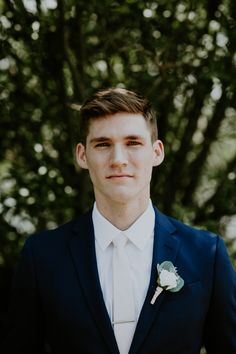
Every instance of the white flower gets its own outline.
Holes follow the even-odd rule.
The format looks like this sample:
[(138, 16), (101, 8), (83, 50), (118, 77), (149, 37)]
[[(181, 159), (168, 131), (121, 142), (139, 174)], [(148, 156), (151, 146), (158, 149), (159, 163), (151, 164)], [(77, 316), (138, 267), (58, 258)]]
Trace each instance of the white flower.
[(166, 288), (166, 290), (169, 290), (176, 287), (177, 285), (177, 281), (178, 277), (175, 273), (167, 271), (168, 270), (162, 269), (159, 275), (160, 286)]
[(159, 264), (157, 264), (157, 273), (158, 271), (157, 286), (155, 292), (151, 300), (151, 302), (152, 306), (155, 302), (157, 298), (162, 292), (163, 290), (167, 290), (173, 293), (179, 291), (184, 285), (184, 280), (179, 276), (177, 272), (177, 268), (169, 261), (164, 261), (163, 263)]

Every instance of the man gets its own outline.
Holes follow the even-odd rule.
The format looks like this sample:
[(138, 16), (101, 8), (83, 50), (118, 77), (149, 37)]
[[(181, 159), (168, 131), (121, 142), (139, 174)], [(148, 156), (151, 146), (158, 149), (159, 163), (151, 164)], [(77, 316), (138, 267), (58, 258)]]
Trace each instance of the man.
[(95, 199), (93, 210), (61, 227), (32, 236), (26, 241), (15, 278), (10, 313), (10, 325), (2, 354), (39, 354), (45, 348), (46, 352), (56, 354), (141, 354), (197, 354), (204, 343), (207, 353), (236, 354), (236, 276), (222, 240), (209, 232), (196, 230), (160, 213), (150, 202), (150, 182), (153, 167), (161, 164), (164, 157), (163, 143), (157, 138), (156, 118), (148, 101), (134, 92), (123, 89), (108, 89), (97, 93), (82, 106), (81, 111), (83, 138), (76, 148), (76, 156), (79, 166), (88, 170), (93, 184)]

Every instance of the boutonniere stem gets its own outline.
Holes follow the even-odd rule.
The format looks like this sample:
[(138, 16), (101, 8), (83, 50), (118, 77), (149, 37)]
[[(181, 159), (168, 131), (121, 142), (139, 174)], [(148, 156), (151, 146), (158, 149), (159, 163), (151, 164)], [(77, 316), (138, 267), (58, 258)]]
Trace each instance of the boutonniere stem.
[(152, 306), (154, 304), (157, 298), (161, 293), (163, 290), (164, 289), (158, 286), (157, 287), (151, 301)]
[(157, 298), (162, 292), (164, 290), (166, 290), (172, 292), (177, 292), (182, 288), (184, 284), (184, 280), (178, 275), (176, 267), (171, 263), (173, 262), (166, 261), (162, 263), (157, 265), (158, 278), (157, 279), (157, 286), (154, 294), (151, 300), (151, 302), (152, 306), (155, 302)]

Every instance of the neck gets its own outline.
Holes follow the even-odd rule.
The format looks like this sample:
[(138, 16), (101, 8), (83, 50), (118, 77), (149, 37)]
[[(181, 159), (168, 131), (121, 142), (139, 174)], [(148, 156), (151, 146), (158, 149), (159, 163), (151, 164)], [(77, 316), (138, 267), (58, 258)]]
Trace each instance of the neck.
[(114, 203), (107, 205), (105, 203), (101, 203), (96, 199), (96, 204), (99, 211), (106, 219), (116, 227), (121, 230), (126, 230), (144, 213), (148, 206), (149, 202), (149, 197), (144, 201), (137, 201), (133, 202), (131, 201), (127, 203)]

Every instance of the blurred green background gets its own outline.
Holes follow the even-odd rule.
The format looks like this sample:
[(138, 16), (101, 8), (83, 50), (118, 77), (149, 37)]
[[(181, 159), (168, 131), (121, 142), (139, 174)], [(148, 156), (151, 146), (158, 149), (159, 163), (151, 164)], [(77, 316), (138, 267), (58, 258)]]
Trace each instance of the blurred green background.
[(160, 139), (164, 141), (166, 154), (164, 163), (153, 172), (152, 199), (159, 209), (192, 225), (220, 233), (224, 238), (234, 263), (236, 256), (236, 49), (236, 1), (220, 0), (177, 1), (173, 0), (145, 1), (131, 0), (121, 1), (103, 0), (99, 1), (57, 0), (0, 0), (0, 118), (1, 122), (0, 133), (0, 294), (0, 318), (4, 316), (8, 300), (11, 278), (21, 248), (28, 235), (46, 228), (53, 228), (75, 217), (90, 207), (93, 201), (92, 188), (86, 172), (77, 168), (74, 159), (74, 148), (79, 136), (79, 117), (78, 108), (89, 95), (101, 88), (116, 86), (137, 90), (148, 97), (156, 108)]

